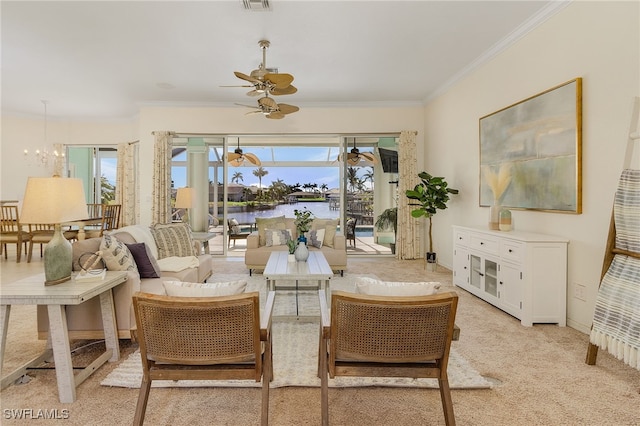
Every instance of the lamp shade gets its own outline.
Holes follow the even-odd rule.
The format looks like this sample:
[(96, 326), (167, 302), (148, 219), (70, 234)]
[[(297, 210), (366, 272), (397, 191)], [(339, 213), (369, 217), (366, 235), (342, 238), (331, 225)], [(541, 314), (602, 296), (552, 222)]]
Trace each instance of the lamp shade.
[(48, 178), (29, 177), (26, 186), (20, 219), (22, 223), (58, 224), (66, 222), (88, 218), (87, 208), (82, 180), (75, 178), (47, 177)]
[(186, 187), (182, 188), (178, 188), (177, 191), (175, 207), (178, 208), (192, 208), (193, 206), (195, 195), (195, 191), (193, 188)]

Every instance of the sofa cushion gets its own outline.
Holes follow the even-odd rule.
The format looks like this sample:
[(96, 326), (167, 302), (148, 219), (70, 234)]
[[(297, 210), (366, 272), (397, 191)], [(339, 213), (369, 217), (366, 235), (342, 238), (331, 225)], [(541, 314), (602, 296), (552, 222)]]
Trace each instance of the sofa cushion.
[(246, 288), (247, 282), (243, 280), (225, 282), (203, 283), (197, 283), (174, 281), (169, 281), (165, 280), (163, 283), (167, 296), (190, 297), (209, 297), (226, 296), (240, 294), (244, 292)]
[(100, 250), (101, 238), (89, 238), (91, 239), (81, 240), (75, 241), (72, 245), (72, 267), (74, 271), (79, 271), (82, 269), (79, 263), (81, 256), (83, 260), (87, 260), (87, 255), (93, 254)]
[(160, 268), (156, 260), (153, 256), (149, 247), (144, 243), (135, 243), (131, 244), (125, 244), (130, 251), (135, 261), (141, 278), (156, 278), (160, 277)]
[(269, 247), (273, 246), (286, 245), (288, 240), (291, 240), (292, 238), (289, 230), (283, 229), (266, 229), (265, 232), (266, 242), (265, 246)]
[(255, 221), (257, 226), (259, 238), (259, 246), (266, 246), (266, 229), (286, 229), (285, 216), (277, 216), (279, 217), (262, 218), (256, 217)]
[(388, 282), (366, 277), (355, 277), (355, 285), (356, 293), (377, 296), (422, 296), (436, 294), (441, 285), (439, 282)]
[(179, 257), (192, 256), (196, 255), (189, 225), (180, 223), (178, 224), (159, 224), (154, 226), (151, 230), (153, 236), (158, 250), (158, 259), (174, 256)]
[(109, 235), (104, 235), (100, 244), (100, 251), (102, 252), (102, 256), (108, 270), (117, 271), (136, 270), (136, 265), (133, 256), (125, 244), (113, 236)]

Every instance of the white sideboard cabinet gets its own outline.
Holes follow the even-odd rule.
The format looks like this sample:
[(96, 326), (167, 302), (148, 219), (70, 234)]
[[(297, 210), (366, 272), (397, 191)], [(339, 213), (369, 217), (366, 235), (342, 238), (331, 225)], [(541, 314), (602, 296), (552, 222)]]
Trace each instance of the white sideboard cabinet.
[(531, 326), (535, 323), (556, 323), (560, 326), (566, 326), (567, 256), (568, 240), (554, 236), (517, 231), (505, 232), (458, 226), (453, 226), (453, 283), (519, 319), (524, 326)]

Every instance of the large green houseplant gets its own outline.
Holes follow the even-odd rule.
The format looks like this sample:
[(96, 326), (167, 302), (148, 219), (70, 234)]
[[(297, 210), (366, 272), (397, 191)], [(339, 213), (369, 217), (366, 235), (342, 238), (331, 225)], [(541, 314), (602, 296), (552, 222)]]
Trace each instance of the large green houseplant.
[(406, 190), (406, 196), (411, 200), (417, 201), (417, 203), (410, 203), (411, 206), (418, 206), (411, 211), (412, 217), (418, 218), (423, 217), (427, 217), (429, 221), (428, 236), (429, 234), (429, 250), (427, 254), (427, 260), (431, 263), (435, 263), (436, 256), (433, 250), (432, 225), (432, 218), (437, 212), (437, 210), (442, 210), (446, 209), (450, 194), (458, 194), (459, 191), (448, 187), (448, 184), (443, 177), (435, 177), (424, 171), (417, 174), (421, 181), (411, 190)]
[(395, 237), (397, 233), (397, 207), (393, 207), (385, 210), (379, 215), (375, 223), (375, 225), (378, 231), (383, 231), (387, 229), (392, 228), (394, 232), (394, 243), (391, 243), (390, 245), (392, 253), (395, 253)]

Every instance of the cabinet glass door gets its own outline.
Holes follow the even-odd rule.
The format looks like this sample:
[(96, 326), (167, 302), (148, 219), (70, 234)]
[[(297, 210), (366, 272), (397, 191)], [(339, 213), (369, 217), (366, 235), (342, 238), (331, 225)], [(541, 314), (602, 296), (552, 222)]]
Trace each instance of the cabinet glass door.
[(470, 278), (470, 284), (475, 287), (479, 289), (481, 288), (482, 277), (483, 273), (481, 267), (481, 259), (479, 256), (471, 255), (470, 258), (471, 269)]
[(497, 263), (490, 260), (484, 259), (484, 291), (492, 296), (497, 298), (498, 294), (497, 277)]

